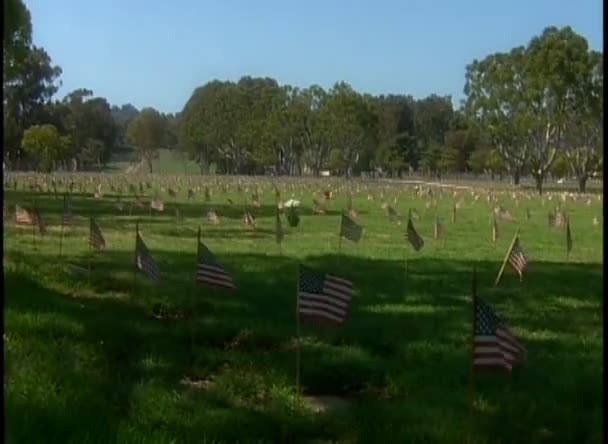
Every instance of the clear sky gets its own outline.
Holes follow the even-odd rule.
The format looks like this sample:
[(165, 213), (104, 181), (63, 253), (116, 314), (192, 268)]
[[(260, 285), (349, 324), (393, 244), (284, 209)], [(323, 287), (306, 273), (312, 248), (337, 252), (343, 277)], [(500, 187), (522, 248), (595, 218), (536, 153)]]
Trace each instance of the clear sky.
[(138, 108), (152, 106), (164, 112), (180, 112), (194, 89), (215, 78), (237, 80), (243, 75), (274, 77), (281, 84), (288, 83), (303, 88), (315, 83), (327, 88), (340, 79), (350, 83), (356, 90), (373, 94), (399, 93), (421, 98), (433, 93), (452, 96), (456, 107), (463, 96), (465, 66), (474, 59), (525, 44), (548, 25), (569, 26), (586, 38), (593, 49), (603, 50), (603, 4), (601, 0), (369, 0), (365, 1), (351, 0), (164, 0), (24, 0), (32, 15), (34, 44), (45, 47), (54, 62), (63, 69), (60, 97), (77, 88), (84, 87), (118, 105), (130, 102)]

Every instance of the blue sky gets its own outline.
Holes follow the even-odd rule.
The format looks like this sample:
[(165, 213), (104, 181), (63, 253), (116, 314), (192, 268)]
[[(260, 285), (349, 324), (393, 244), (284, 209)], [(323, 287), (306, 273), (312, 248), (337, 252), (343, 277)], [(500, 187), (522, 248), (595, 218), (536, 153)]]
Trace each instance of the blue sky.
[(164, 112), (180, 112), (194, 89), (215, 78), (236, 80), (243, 75), (274, 77), (279, 82), (305, 87), (316, 83), (327, 88), (342, 79), (359, 91), (374, 94), (399, 93), (421, 98), (433, 93), (452, 96), (456, 106), (463, 95), (465, 67), (474, 59), (525, 44), (548, 25), (569, 26), (586, 38), (593, 49), (603, 50), (603, 4), (601, 0), (519, 0), (505, 1), (481, 0), (370, 0), (366, 1), (348, 0), (217, 0), (213, 1), (193, 0), (158, 1), (132, 0), (24, 0), (32, 15), (34, 44), (43, 46), (63, 71), (60, 97), (77, 88), (84, 87), (118, 105), (130, 102), (137, 107), (152, 106)]

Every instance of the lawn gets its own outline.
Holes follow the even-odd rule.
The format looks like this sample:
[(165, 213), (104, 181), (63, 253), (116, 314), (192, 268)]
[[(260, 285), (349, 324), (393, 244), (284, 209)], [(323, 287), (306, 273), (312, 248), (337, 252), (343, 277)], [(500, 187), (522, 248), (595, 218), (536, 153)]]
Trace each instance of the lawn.
[[(487, 189), (457, 190), (435, 188), (433, 197), (406, 184), (353, 182), (353, 204), (365, 233), (359, 244), (338, 238), (340, 211), (346, 207), (346, 183), (335, 180), (281, 180), (281, 200), (301, 199), (300, 225), (292, 229), (282, 217), (286, 235), (280, 249), (275, 240), (275, 194), (269, 179), (155, 176), (148, 180), (147, 199), (158, 189), (165, 203), (165, 212), (150, 215), (149, 208), (118, 211), (108, 184), (103, 200), (93, 199), (94, 182), (81, 194), (76, 186), (71, 200), (76, 223), (64, 233), (60, 258), (62, 200), (50, 192), (31, 190), (23, 176), (16, 191), (10, 180), (3, 191), (10, 215), (4, 226), (5, 352), (5, 435), (8, 443), (368, 443), (602, 443), (603, 257), (602, 196), (497, 192), (498, 204), (512, 212), (515, 222), (499, 221), (497, 244), (491, 243), (491, 212)], [(301, 324), (301, 397), (296, 394), (296, 288), (299, 263), (352, 280), (356, 290), (344, 325)], [(512, 372), (471, 373), (472, 309), (472, 268), (477, 270), (477, 294), (490, 303), (528, 350), (527, 361)], [(194, 285), (198, 226), (204, 242), (237, 283), (236, 292)], [(136, 221), (162, 276), (158, 285), (132, 270)], [(493, 283), (517, 228), (521, 245), (530, 261), (522, 282), (508, 266), (498, 287)], [(45, 237), (32, 240), (32, 229), (14, 225), (14, 203), (29, 207), (35, 202), (49, 228)], [(547, 212), (559, 205), (568, 212), (574, 247), (567, 259), (565, 228), (548, 228)], [(91, 253), (87, 243), (90, 215), (98, 222), (108, 247), (104, 253)], [(414, 210), (414, 226), (425, 242), (424, 249), (416, 253), (404, 238), (408, 209)], [(257, 219), (256, 230), (242, 224), (243, 206), (257, 185), (262, 207), (247, 207)], [(325, 215), (311, 215), (313, 197), (322, 202), (324, 189), (333, 189), (336, 198), (327, 202)], [(382, 203), (387, 202), (401, 214), (402, 224), (390, 222)], [(204, 214), (213, 207), (223, 220), (220, 226), (209, 225)], [(89, 177), (124, 185), (131, 177), (104, 175)], [(432, 240), (436, 215), (442, 220), (443, 240)], [(329, 403), (325, 412), (313, 409), (312, 401)], [(166, 194), (168, 186), (179, 190), (176, 199)], [(211, 202), (204, 201), (204, 185), (211, 190)], [(184, 221), (175, 220), (175, 207), (184, 215)], [(201, 188), (188, 200), (187, 188)], [(134, 200), (125, 191), (120, 199), (126, 203)], [(80, 273), (71, 264), (85, 267)]]

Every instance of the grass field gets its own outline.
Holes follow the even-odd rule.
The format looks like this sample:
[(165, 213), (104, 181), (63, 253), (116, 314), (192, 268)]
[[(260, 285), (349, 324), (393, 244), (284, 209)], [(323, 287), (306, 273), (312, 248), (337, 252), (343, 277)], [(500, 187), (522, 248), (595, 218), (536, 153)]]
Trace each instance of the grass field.
[[(325, 190), (327, 181), (284, 182), (281, 197), (302, 199), (300, 226), (287, 229), (281, 252), (275, 241), (275, 197), (269, 181), (259, 179), (262, 208), (249, 208), (258, 220), (256, 231), (242, 225), (242, 203), (253, 191), (251, 178), (238, 193), (235, 179), (224, 179), (227, 191), (210, 179), (211, 202), (205, 203), (202, 191), (189, 201), (184, 185), (175, 200), (164, 193), (165, 213), (149, 216), (149, 209), (117, 212), (112, 194), (96, 201), (90, 193), (71, 197), (77, 224), (64, 235), (62, 259), (58, 257), (62, 201), (49, 193), (4, 189), (10, 213), (4, 228), (5, 350), (5, 434), (8, 443), (367, 443), (602, 443), (603, 201), (594, 196), (561, 199), (561, 195), (498, 194), (498, 204), (511, 210), (517, 222), (500, 222), (497, 245), (491, 243), (491, 212), (484, 190), (435, 192), (436, 209), (430, 196), (417, 197), (408, 185), (353, 184), (353, 202), (365, 235), (358, 245), (343, 239), (338, 256), (339, 213), (345, 206), (344, 184), (330, 182), (337, 194), (324, 215), (311, 215), (313, 192)], [(301, 263), (354, 280), (355, 292), (346, 324), (338, 326), (301, 325), (301, 383), (306, 399), (296, 397), (296, 272)], [(527, 362), (512, 373), (477, 373), (471, 378), (471, 271), (477, 268), (478, 294), (493, 306), (528, 349)], [(195, 286), (197, 226), (202, 226), (202, 239), (236, 281), (237, 292)], [(133, 257), (136, 219), (146, 244), (159, 265), (162, 280), (156, 286), (139, 273), (133, 287)], [(498, 287), (493, 282), (517, 227), (522, 247), (531, 261), (522, 283), (508, 267)], [(28, 206), (34, 199), (50, 230), (33, 248), (32, 229), (14, 225), (14, 203)], [(94, 215), (106, 239), (107, 251), (93, 256), (91, 277), (73, 272), (68, 264), (88, 265), (88, 217)], [(569, 214), (574, 247), (567, 262), (565, 229), (547, 227), (547, 212), (559, 203)], [(404, 239), (405, 223), (410, 207), (420, 215), (414, 223), (426, 246), (417, 254)], [(381, 202), (387, 201), (403, 215), (402, 225), (390, 223)], [(212, 206), (222, 218), (221, 226), (210, 226), (203, 215)], [(443, 220), (444, 240), (431, 238), (436, 214)], [(314, 412), (310, 399), (332, 403), (325, 413)], [(182, 223), (174, 219), (175, 206), (186, 217)], [(454, 202), (459, 203), (455, 224), (451, 219)]]

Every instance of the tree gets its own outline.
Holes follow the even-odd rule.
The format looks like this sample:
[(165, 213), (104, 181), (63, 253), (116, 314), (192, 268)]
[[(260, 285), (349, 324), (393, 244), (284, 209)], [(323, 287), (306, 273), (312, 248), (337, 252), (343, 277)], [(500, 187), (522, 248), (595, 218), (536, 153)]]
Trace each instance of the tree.
[(56, 162), (62, 154), (62, 149), (66, 146), (67, 139), (62, 139), (54, 125), (35, 125), (27, 129), (24, 133), (22, 141), (22, 147), (26, 153), (30, 154), (36, 159), (39, 166), (44, 172), (51, 172), (54, 168)]
[(464, 91), (466, 96), (465, 111), (469, 119), (479, 126), (490, 139), (504, 160), (508, 170), (512, 177), (514, 185), (519, 185), (521, 174), (529, 157), (528, 145), (523, 134), (522, 125), (521, 107), (525, 94), (523, 81), (525, 77), (523, 70), (524, 47), (513, 48), (510, 53), (498, 53), (490, 55), (481, 61), (475, 60), (466, 67), (466, 81)]
[(327, 108), (328, 94), (323, 88), (317, 85), (314, 85), (302, 91), (299, 97), (300, 114), (298, 113), (302, 127), (302, 144), (305, 157), (314, 175), (318, 177), (321, 171), (328, 159), (332, 148), (328, 134), (330, 130), (330, 113)]
[(157, 150), (165, 145), (167, 121), (158, 111), (152, 108), (144, 108), (138, 116), (131, 120), (127, 128), (127, 138), (128, 142), (134, 145), (142, 160), (146, 161), (148, 165), (150, 174), (153, 172), (152, 161), (157, 156)]
[(372, 145), (376, 144), (377, 137), (378, 119), (377, 115), (373, 110), (370, 98), (362, 96), (354, 91), (347, 83), (339, 82), (329, 92), (326, 107), (328, 118), (327, 136), (334, 150), (333, 163), (335, 170), (345, 170), (347, 177), (350, 177), (352, 168), (364, 152), (369, 150)]
[(22, 65), (26, 58), (31, 44), (32, 28), (30, 12), (24, 4), (22, 0), (3, 0), (4, 12), (4, 30), (3, 53), (3, 76), (4, 80), (13, 78), (21, 69), (20, 65)]
[(588, 46), (585, 38), (577, 34), (569, 27), (561, 28), (547, 27), (541, 36), (532, 38), (526, 50), (525, 59), (526, 91), (525, 112), (525, 125), (528, 130), (528, 141), (530, 148), (530, 163), (531, 173), (536, 181), (537, 190), (541, 193), (543, 182), (560, 149), (568, 112), (568, 104), (580, 89), (579, 83), (584, 75), (585, 68), (589, 66), (588, 59)]
[(42, 48), (32, 47), (26, 50), (22, 63), (15, 65), (9, 76), (5, 70), (4, 83), (4, 100), (3, 119), (7, 129), (4, 133), (4, 140), (5, 154), (10, 159), (18, 160), (20, 143), (24, 129), (44, 120), (46, 107), (59, 87), (55, 82), (62, 72), (58, 66), (52, 66), (50, 57)]
[(594, 51), (587, 53), (587, 60), (581, 67), (574, 91), (568, 104), (568, 118), (565, 125), (564, 136), (564, 157), (572, 173), (578, 180), (579, 192), (584, 193), (586, 189), (586, 184), (590, 175), (602, 168), (603, 154), (603, 54)]

